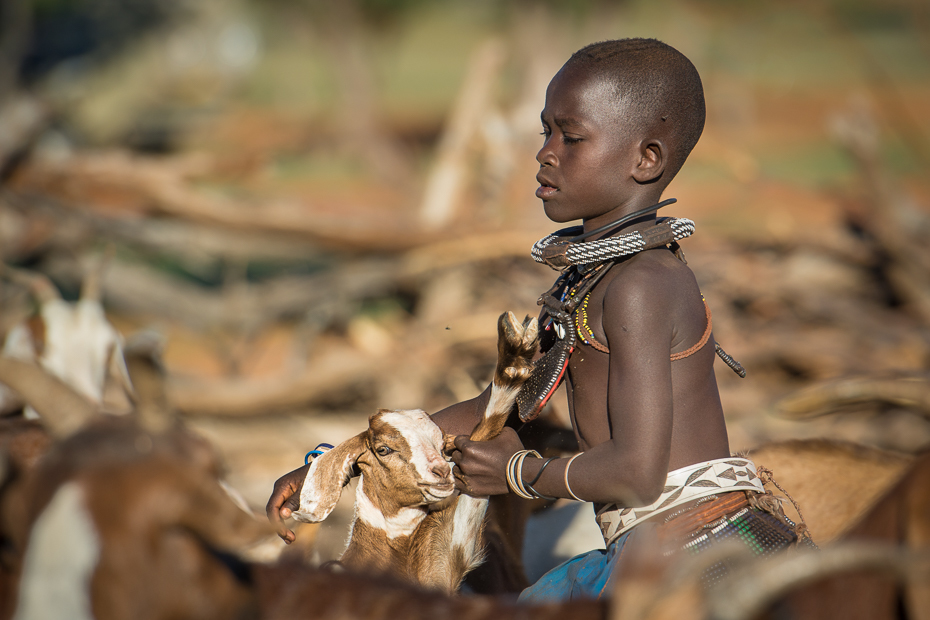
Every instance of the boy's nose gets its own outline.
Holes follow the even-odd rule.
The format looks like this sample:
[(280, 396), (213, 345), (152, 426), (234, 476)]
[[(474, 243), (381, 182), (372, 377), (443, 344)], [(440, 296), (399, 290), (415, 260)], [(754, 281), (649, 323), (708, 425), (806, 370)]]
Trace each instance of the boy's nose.
[(542, 165), (554, 165), (556, 161), (555, 155), (549, 147), (549, 142), (548, 140), (538, 152), (536, 156), (536, 161)]

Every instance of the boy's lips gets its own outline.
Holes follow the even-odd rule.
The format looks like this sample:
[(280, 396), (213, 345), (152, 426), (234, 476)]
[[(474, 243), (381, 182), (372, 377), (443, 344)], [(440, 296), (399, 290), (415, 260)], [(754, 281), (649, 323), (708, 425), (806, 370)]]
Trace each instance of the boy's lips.
[(537, 175), (536, 179), (540, 183), (540, 187), (536, 191), (535, 195), (539, 198), (544, 199), (550, 198), (560, 190), (549, 181), (540, 175)]

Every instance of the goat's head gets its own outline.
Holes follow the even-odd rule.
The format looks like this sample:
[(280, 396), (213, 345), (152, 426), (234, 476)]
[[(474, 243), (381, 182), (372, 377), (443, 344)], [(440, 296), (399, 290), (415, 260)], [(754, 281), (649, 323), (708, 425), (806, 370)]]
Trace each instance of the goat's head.
[[(0, 264), (0, 274), (30, 289), (39, 305), (39, 313), (32, 320), (13, 326), (3, 345), (3, 355), (26, 361), (35, 361), (97, 405), (104, 405), (106, 385), (117, 386), (127, 397), (133, 393), (132, 385), (124, 361), (121, 336), (107, 319), (100, 298), (100, 273), (105, 262), (101, 260), (86, 276), (80, 299), (74, 303), (64, 301), (53, 283), (43, 274), (23, 271)], [(13, 401), (11, 395), (5, 395), (6, 400)]]
[(369, 419), (369, 428), (318, 457), (311, 466), (301, 492), (300, 510), (293, 514), (299, 521), (320, 522), (331, 513), (356, 466), (364, 477), (366, 493), (371, 501), (387, 515), (402, 508), (428, 505), (445, 499), (453, 493), (454, 483), (450, 464), (443, 455), (443, 433), (423, 410), (380, 411)]

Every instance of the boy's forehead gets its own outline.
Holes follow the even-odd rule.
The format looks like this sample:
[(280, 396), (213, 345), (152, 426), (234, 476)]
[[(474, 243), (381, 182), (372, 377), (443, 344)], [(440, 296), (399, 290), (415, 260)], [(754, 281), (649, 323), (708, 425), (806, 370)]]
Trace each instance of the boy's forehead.
[[(604, 116), (615, 119), (622, 107), (615, 83), (605, 76), (582, 66), (565, 65), (551, 80), (546, 93), (546, 111), (557, 115), (570, 109), (577, 114)], [(563, 124), (579, 123), (581, 119), (568, 116), (563, 119)]]

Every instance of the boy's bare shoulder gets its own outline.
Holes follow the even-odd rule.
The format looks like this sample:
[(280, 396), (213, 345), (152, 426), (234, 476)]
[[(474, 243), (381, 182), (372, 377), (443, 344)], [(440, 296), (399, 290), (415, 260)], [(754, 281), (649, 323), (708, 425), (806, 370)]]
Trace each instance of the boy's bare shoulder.
[(695, 277), (690, 268), (666, 249), (656, 249), (644, 252), (617, 266), (607, 284), (604, 296), (605, 307), (613, 306), (621, 311), (627, 306), (641, 311), (645, 308), (662, 308), (683, 298), (688, 298), (700, 294)]

